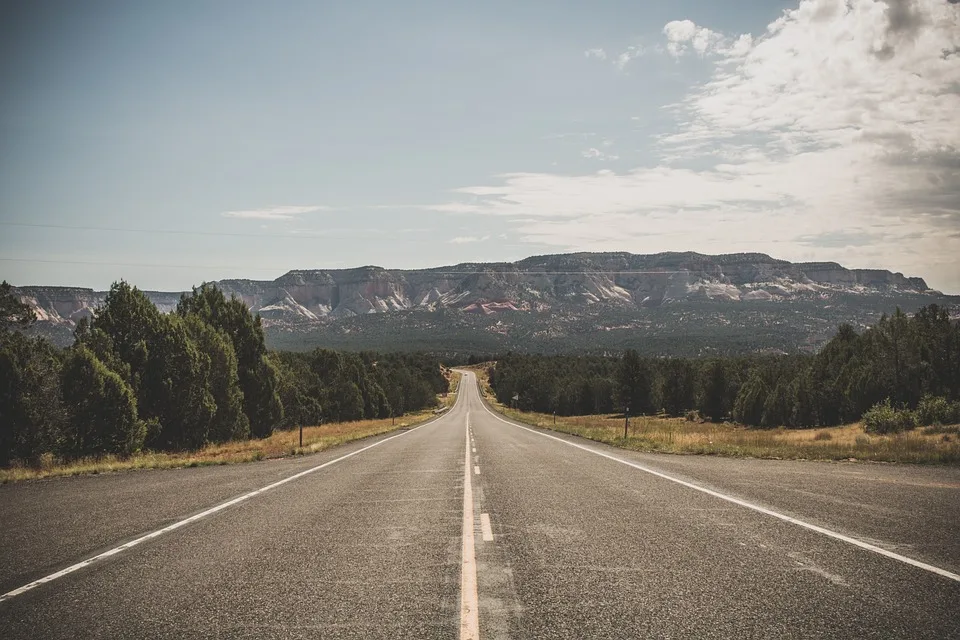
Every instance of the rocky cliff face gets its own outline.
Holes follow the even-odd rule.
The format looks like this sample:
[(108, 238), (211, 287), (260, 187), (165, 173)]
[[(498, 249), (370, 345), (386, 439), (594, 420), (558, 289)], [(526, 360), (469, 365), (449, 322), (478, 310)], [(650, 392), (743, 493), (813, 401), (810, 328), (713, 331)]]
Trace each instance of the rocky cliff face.
[[(486, 316), (532, 312), (576, 313), (576, 309), (607, 308), (642, 310), (691, 301), (708, 301), (732, 304), (760, 301), (828, 300), (832, 297), (903, 294), (936, 296), (921, 278), (910, 278), (883, 270), (847, 269), (836, 263), (792, 263), (761, 254), (735, 254), (712, 256), (689, 252), (640, 255), (625, 253), (584, 253), (530, 257), (515, 263), (469, 263), (423, 270), (389, 270), (372, 266), (342, 270), (294, 270), (272, 281), (224, 280), (216, 283), (229, 295), (238, 295), (252, 311), (261, 314), (267, 327), (299, 328), (326, 325), (352, 317), (408, 310), (433, 311), (447, 309)], [(40, 322), (69, 328), (103, 302), (104, 292), (67, 287), (21, 287), (18, 294), (37, 309)], [(163, 312), (176, 307), (180, 292), (146, 292)]]
[[(33, 306), (37, 315), (38, 323), (62, 326), (73, 328), (82, 318), (92, 316), (94, 311), (104, 300), (107, 292), (87, 288), (44, 286), (30, 286), (26, 287), (15, 287), (15, 291), (23, 301)], [(175, 309), (180, 297), (181, 293), (146, 291), (147, 296), (162, 312), (167, 313)]]

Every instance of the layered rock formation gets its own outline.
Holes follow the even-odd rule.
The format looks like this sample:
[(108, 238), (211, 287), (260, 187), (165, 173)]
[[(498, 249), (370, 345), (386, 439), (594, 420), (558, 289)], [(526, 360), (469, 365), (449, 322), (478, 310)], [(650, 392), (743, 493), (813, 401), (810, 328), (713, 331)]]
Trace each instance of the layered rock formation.
[[(450, 308), (485, 315), (545, 310), (602, 304), (631, 308), (655, 307), (677, 301), (705, 299), (729, 302), (768, 301), (891, 292), (928, 293), (924, 279), (876, 269), (847, 269), (836, 263), (792, 263), (760, 254), (705, 255), (694, 253), (667, 253), (648, 255), (621, 253), (582, 253), (533, 257), (514, 263), (470, 263), (424, 270), (389, 270), (372, 266), (342, 270), (294, 270), (272, 281), (225, 280), (215, 283), (229, 295), (238, 295), (252, 311), (261, 314), (266, 325), (322, 323), (359, 315), (414, 309)], [(37, 309), (39, 321), (71, 327), (103, 301), (105, 292), (65, 287), (19, 287), (19, 295)], [(145, 292), (164, 312), (174, 309), (181, 292)]]

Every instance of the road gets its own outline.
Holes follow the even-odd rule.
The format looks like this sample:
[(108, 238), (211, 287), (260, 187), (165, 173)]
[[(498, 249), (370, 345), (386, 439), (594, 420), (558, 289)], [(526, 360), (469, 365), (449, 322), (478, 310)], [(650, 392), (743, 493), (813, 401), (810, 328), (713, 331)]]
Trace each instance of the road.
[(633, 453), (508, 422), (481, 403), (473, 374), (466, 375), (456, 405), (439, 420), (413, 429), (351, 444), (313, 456), (224, 467), (136, 472), (0, 486), (0, 594), (0, 635), (4, 638), (381, 638), (960, 638), (960, 537), (960, 468), (746, 460)]

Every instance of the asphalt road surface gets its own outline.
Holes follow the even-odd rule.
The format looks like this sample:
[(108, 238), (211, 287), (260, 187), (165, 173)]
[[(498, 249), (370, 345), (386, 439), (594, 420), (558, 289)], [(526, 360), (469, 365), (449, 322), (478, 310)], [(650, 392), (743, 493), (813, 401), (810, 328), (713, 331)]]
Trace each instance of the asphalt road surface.
[(430, 424), (303, 458), (213, 468), (136, 472), (0, 486), (0, 611), (0, 637), (5, 638), (647, 638), (960, 638), (960, 469), (872, 464), (765, 461), (639, 454), (510, 423), (483, 405), (470, 373), (452, 411)]

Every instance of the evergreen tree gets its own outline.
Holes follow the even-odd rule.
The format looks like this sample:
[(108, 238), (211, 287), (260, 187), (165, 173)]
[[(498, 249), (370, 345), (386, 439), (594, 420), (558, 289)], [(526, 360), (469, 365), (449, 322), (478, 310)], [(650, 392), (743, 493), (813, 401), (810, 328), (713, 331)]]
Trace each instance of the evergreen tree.
[(668, 415), (679, 416), (695, 406), (694, 373), (690, 361), (681, 359), (670, 359), (661, 363), (657, 380), (656, 393), (658, 404)]
[(780, 379), (765, 399), (761, 418), (761, 425), (765, 427), (776, 427), (786, 425), (792, 415), (794, 399), (790, 383), (786, 381), (785, 377)]
[(652, 395), (652, 378), (649, 366), (641, 360), (636, 350), (626, 350), (622, 357), (617, 372), (616, 385), (617, 401), (621, 408), (629, 408), (631, 413), (635, 415), (651, 414), (655, 411)]
[(250, 434), (249, 420), (243, 410), (243, 394), (240, 388), (237, 367), (237, 362), (232, 343), (224, 333), (216, 331), (212, 326), (191, 315), (186, 318), (185, 326), (189, 335), (203, 356), (203, 363), (208, 367), (205, 376), (208, 381), (209, 391), (216, 406), (215, 412), (209, 427), (209, 440), (213, 442), (222, 442), (248, 438)]
[(33, 463), (45, 453), (59, 451), (63, 443), (63, 432), (66, 413), (63, 405), (60, 386), (61, 356), (51, 343), (41, 338), (30, 339), (17, 332), (0, 331), (0, 464), (6, 464), (15, 459)]
[(102, 305), (96, 309), (90, 327), (92, 334), (89, 339), (98, 346), (109, 345), (110, 354), (98, 349), (94, 352), (106, 362), (119, 365), (115, 371), (124, 376), (136, 395), (140, 396), (140, 382), (150, 358), (149, 346), (160, 330), (162, 315), (142, 291), (121, 280), (112, 285)]
[(722, 360), (714, 359), (707, 362), (700, 372), (700, 379), (699, 383), (701, 390), (699, 397), (698, 409), (701, 415), (717, 422), (729, 415), (732, 407), (731, 391), (727, 373), (727, 368)]
[(31, 306), (23, 302), (13, 292), (13, 286), (4, 280), (0, 285), (0, 331), (7, 331), (17, 328), (24, 328), (36, 321), (36, 314)]
[(140, 408), (142, 416), (159, 420), (160, 429), (149, 446), (167, 450), (186, 450), (198, 448), (207, 442), (217, 407), (210, 390), (209, 377), (210, 366), (209, 357), (203, 354), (188, 334), (185, 322), (179, 316), (169, 315), (162, 317), (155, 339), (151, 345), (149, 362), (142, 379)]
[(758, 372), (753, 374), (741, 388), (734, 403), (733, 418), (738, 422), (751, 426), (761, 426), (768, 393), (768, 388), (761, 374)]
[(108, 453), (127, 455), (139, 451), (143, 444), (146, 433), (144, 424), (137, 420), (136, 404), (132, 390), (123, 379), (100, 362), (89, 349), (79, 344), (68, 356), (62, 372), (62, 387), (64, 400), (70, 409), (67, 452), (74, 457), (87, 456)]
[(275, 366), (266, 360), (266, 345), (260, 317), (252, 315), (242, 300), (234, 296), (227, 300), (222, 291), (212, 285), (204, 285), (193, 290), (191, 295), (184, 294), (177, 307), (177, 313), (182, 316), (193, 314), (223, 333), (232, 340), (237, 360), (239, 382), (243, 397), (244, 412), (249, 421), (251, 435), (255, 437), (265, 437), (270, 435), (275, 427), (281, 423), (283, 418), (283, 408), (278, 393), (277, 372)]

